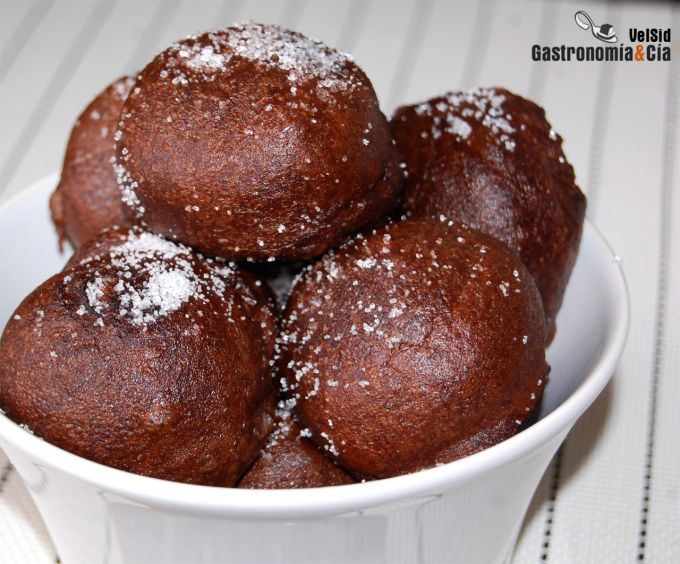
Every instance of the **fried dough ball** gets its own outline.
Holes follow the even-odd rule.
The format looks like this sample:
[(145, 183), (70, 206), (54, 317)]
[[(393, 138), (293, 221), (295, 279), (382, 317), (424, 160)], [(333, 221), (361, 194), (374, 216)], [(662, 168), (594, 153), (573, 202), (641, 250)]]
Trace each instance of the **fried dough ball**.
[(134, 213), (122, 202), (113, 167), (114, 147), (114, 137), (123, 104), (135, 80), (130, 77), (122, 77), (109, 86), (95, 98), (79, 117), (74, 126), (68, 143), (60, 182), (50, 199), (51, 214), (62, 243), (65, 238), (76, 248), (96, 235), (103, 229), (114, 226), (131, 226), (134, 222)]
[(234, 266), (202, 258), (189, 249), (152, 234), (136, 230), (112, 230), (103, 234), (104, 241), (83, 246), (81, 260), (44, 282), (21, 303), (0, 339), (0, 406), (13, 421), (28, 426), (37, 436), (72, 453), (119, 469), (168, 480), (220, 486), (233, 486), (256, 458), (272, 427), (276, 396), (271, 375), (275, 336), (275, 320), (269, 295), (251, 277)]
[(239, 484), (239, 488), (252, 489), (293, 489), (330, 486), (354, 483), (354, 479), (323, 455), (308, 438), (309, 430), (301, 428), (289, 418), (279, 420), (263, 452)]
[(548, 373), (544, 352), (544, 320), (540, 297), (526, 267), (503, 244), (489, 236), (450, 221), (406, 220), (354, 239), (309, 268), (292, 290), (282, 328), (280, 370), (284, 389), (297, 404), (295, 410), (300, 425), (310, 428), (312, 440), (332, 455), (337, 464), (356, 475), (371, 478), (385, 478), (452, 461), (495, 444), (517, 433), (539, 404)]
[(532, 275), (541, 294), (545, 311), (547, 343), (555, 334), (555, 321), (579, 247), (587, 200), (576, 184), (573, 169), (564, 156), (561, 138), (555, 133), (546, 119), (544, 110), (532, 102), (500, 88), (478, 88), (467, 92), (453, 92), (417, 105), (399, 108), (391, 121), (394, 138), (407, 173), (404, 201), (404, 208), (410, 217), (444, 216), (482, 231), (504, 242), (520, 256)]
[(347, 235), (386, 216), (398, 203), (401, 179), (396, 167), (396, 155), (388, 125), (369, 80), (350, 57), (297, 33), (273, 25), (247, 24), (184, 39), (159, 54), (142, 72), (123, 109), (120, 130), (116, 133), (117, 171), (126, 202), (133, 206), (149, 229), (212, 255), (232, 259), (276, 257), (291, 260), (311, 258), (342, 242)]

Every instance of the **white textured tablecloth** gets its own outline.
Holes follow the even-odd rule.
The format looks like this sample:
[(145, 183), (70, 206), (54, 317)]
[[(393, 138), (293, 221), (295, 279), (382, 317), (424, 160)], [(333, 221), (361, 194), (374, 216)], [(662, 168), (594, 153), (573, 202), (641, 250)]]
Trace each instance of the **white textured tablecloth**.
[[(608, 3), (512, 0), (471, 2), (431, 1), (166, 1), (0, 1), (0, 204), (39, 178), (59, 168), (72, 123), (93, 96), (114, 78), (142, 67), (154, 53), (181, 36), (243, 20), (279, 22), (353, 54), (372, 80), (388, 116), (398, 104), (422, 100), (449, 90), (481, 85), (501, 85), (543, 104), (554, 127), (565, 139), (565, 150), (590, 201), (587, 214), (621, 256), (631, 293), (632, 324), (626, 351), (612, 383), (578, 423), (544, 477), (527, 516), (513, 562), (519, 564), (546, 561), (564, 563), (680, 562), (680, 227), (679, 60), (680, 9), (669, 3)], [(617, 63), (532, 63), (531, 44), (593, 44), (574, 22), (574, 11), (585, 8), (600, 23), (609, 22), (619, 31), (619, 41), (628, 41), (628, 27), (673, 28), (673, 62)], [(40, 518), (20, 480), (0, 450), (0, 563), (53, 562), (58, 558)]]

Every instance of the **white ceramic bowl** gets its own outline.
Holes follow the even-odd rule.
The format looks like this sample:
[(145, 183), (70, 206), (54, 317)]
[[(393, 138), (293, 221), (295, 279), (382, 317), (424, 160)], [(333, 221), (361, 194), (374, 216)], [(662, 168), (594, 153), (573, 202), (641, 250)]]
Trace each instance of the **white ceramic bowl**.
[[(144, 477), (109, 468), (68, 453), (33, 436), (0, 414), (0, 443), (28, 487), (46, 523), (64, 564), (100, 562), (118, 563), (309, 562), (405, 562), (503, 562), (511, 553), (524, 513), (548, 463), (574, 423), (604, 388), (615, 368), (626, 339), (629, 312), (627, 292), (619, 263), (601, 236), (590, 224), (586, 224), (581, 249), (558, 320), (558, 334), (547, 355), (552, 369), (540, 421), (509, 440), (465, 459), (409, 475), (361, 484), (304, 490), (253, 491), (180, 484)], [(16, 306), (35, 286), (60, 269), (66, 258), (58, 253), (56, 239), (47, 210), (47, 199), (57, 180), (56, 175), (44, 179), (0, 208), (0, 262), (2, 269), (0, 296), (0, 328), (6, 323)]]

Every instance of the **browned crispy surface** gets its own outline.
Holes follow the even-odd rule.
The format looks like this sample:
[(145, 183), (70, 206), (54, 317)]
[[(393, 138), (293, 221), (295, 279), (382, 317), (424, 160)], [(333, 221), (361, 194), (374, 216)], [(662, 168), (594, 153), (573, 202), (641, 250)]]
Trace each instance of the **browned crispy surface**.
[(282, 327), (280, 369), (288, 395), (297, 399), (296, 413), (301, 426), (308, 426), (317, 445), (327, 450), (340, 466), (365, 477), (382, 478), (425, 468), (481, 450), (515, 434), (540, 401), (548, 372), (544, 354), (544, 322), (541, 301), (532, 278), (520, 260), (495, 239), (457, 224), (408, 219), (353, 241), (314, 264), (293, 289)]
[(50, 200), (52, 217), (60, 236), (60, 241), (67, 237), (75, 248), (99, 233), (102, 229), (116, 225), (129, 227), (133, 222), (133, 213), (122, 201), (112, 164), (114, 137), (123, 103), (135, 81), (130, 77), (123, 77), (113, 83), (97, 96), (79, 117), (74, 126), (68, 143), (60, 182)]
[(234, 485), (258, 454), (271, 429), (275, 398), (270, 362), (274, 354), (275, 323), (271, 302), (246, 272), (200, 258), (187, 249), (138, 231), (127, 234), (121, 244), (121, 232), (107, 232), (108, 242), (41, 285), (22, 302), (0, 339), (0, 406), (14, 421), (27, 425), (38, 436), (70, 452), (116, 468), (169, 480), (224, 486)]
[(321, 254), (356, 229), (385, 216), (396, 206), (401, 178), (396, 172), (396, 154), (386, 122), (369, 79), (350, 58), (304, 36), (278, 27), (249, 24), (182, 40), (157, 56), (142, 72), (135, 88), (125, 103), (117, 146), (118, 173), (128, 202), (141, 212), (148, 228), (210, 254), (227, 258), (263, 258), (301, 259)]
[(239, 484), (239, 488), (256, 489), (292, 489), (330, 486), (354, 483), (354, 479), (338, 467), (325, 456), (307, 439), (300, 436), (301, 429), (292, 421), (284, 422), (280, 421), (266, 448)]
[(532, 102), (499, 88), (450, 93), (422, 104), (399, 108), (392, 119), (392, 131), (407, 172), (404, 207), (410, 217), (419, 217), (444, 215), (498, 238), (519, 254), (531, 273), (542, 296), (545, 311), (547, 341), (551, 341), (555, 331), (555, 320), (578, 251), (586, 206), (586, 199), (575, 183), (574, 173), (562, 150), (562, 139), (553, 131), (546, 119), (544, 110)]
[(125, 243), (130, 233), (140, 234), (144, 231), (138, 226), (129, 227), (117, 227), (105, 228), (95, 237), (87, 241), (76, 249), (63, 268), (64, 271), (74, 267), (78, 267), (83, 260), (87, 259), (100, 258), (114, 246)]

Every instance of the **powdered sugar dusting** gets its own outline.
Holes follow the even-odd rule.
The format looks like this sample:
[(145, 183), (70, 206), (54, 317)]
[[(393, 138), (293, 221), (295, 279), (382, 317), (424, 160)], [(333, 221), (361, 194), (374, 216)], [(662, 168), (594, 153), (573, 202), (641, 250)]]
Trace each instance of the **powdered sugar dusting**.
[[(128, 233), (121, 243), (112, 247), (103, 255), (89, 256), (81, 261), (81, 265), (91, 264), (92, 275), (85, 285), (87, 304), (98, 316), (97, 324), (102, 327), (107, 316), (125, 319), (138, 326), (151, 324), (180, 309), (191, 300), (206, 304), (210, 303), (209, 298), (211, 294), (224, 300), (229, 278), (234, 274), (230, 266), (197, 256), (188, 248), (151, 233), (135, 230)], [(87, 309), (82, 304), (76, 313), (81, 316), (86, 313)]]
[(100, 313), (102, 308), (101, 298), (103, 297), (103, 280), (99, 275), (94, 279), (86, 284), (86, 295), (90, 306), (95, 312)]
[(454, 136), (459, 141), (467, 141), (473, 130), (471, 123), (475, 121), (491, 131), (497, 142), (510, 152), (514, 151), (516, 143), (512, 136), (516, 131), (510, 122), (513, 117), (503, 108), (507, 97), (493, 88), (477, 88), (464, 92), (453, 92), (436, 102), (426, 102), (415, 106), (415, 113), (420, 116), (427, 116), (432, 118), (432, 125), (429, 132), (423, 131), (424, 137), (430, 135), (435, 139), (440, 138), (443, 132)]
[(119, 189), (121, 192), (121, 198), (124, 203), (134, 210), (141, 216), (145, 211), (136, 193), (136, 190), (139, 186), (138, 182), (134, 180), (122, 162), (115, 162), (113, 167)]
[(121, 100), (125, 100), (129, 94), (131, 89), (135, 83), (135, 79), (132, 77), (125, 77), (115, 82), (112, 86), (113, 91), (117, 97)]
[[(187, 66), (193, 69), (220, 69), (224, 68), (225, 56), (215, 52), (215, 48), (212, 46), (202, 47), (197, 53), (195, 53), (187, 60)], [(180, 57), (185, 53), (189, 53), (185, 50), (180, 50)]]
[(351, 56), (328, 47), (320, 41), (312, 39), (279, 26), (248, 23), (204, 34), (198, 37), (192, 36), (171, 46), (166, 53), (167, 64), (161, 73), (161, 78), (170, 77), (173, 84), (185, 86), (195, 80), (192, 71), (199, 71), (198, 80), (214, 80), (213, 73), (227, 70), (236, 59), (251, 61), (268, 68), (278, 69), (286, 73), (292, 96), (297, 94), (297, 85), (314, 78), (319, 89), (343, 90), (351, 88), (358, 83), (346, 65), (352, 61)]
[(461, 139), (467, 139), (471, 133), (472, 129), (468, 122), (456, 116), (447, 116), (447, 121), (451, 124), (446, 130), (451, 133), (457, 136)]
[(351, 77), (346, 70), (346, 64), (352, 60), (350, 56), (327, 47), (321, 42), (290, 31), (278, 26), (255, 24), (251, 24), (230, 28), (226, 41), (236, 55), (252, 61), (256, 61), (269, 67), (275, 67), (288, 72), (288, 79), (292, 84), (312, 78), (317, 79), (321, 88), (346, 89), (351, 81)]
[[(156, 316), (164, 316), (180, 308), (182, 304), (186, 303), (194, 293), (197, 286), (196, 281), (181, 270), (167, 270), (159, 269), (151, 275), (144, 291), (138, 292), (133, 289), (127, 294), (123, 294), (121, 298), (121, 304), (125, 305), (130, 304), (130, 312), (135, 323), (145, 319), (150, 322)], [(150, 310), (154, 312), (150, 320), (145, 313)]]

